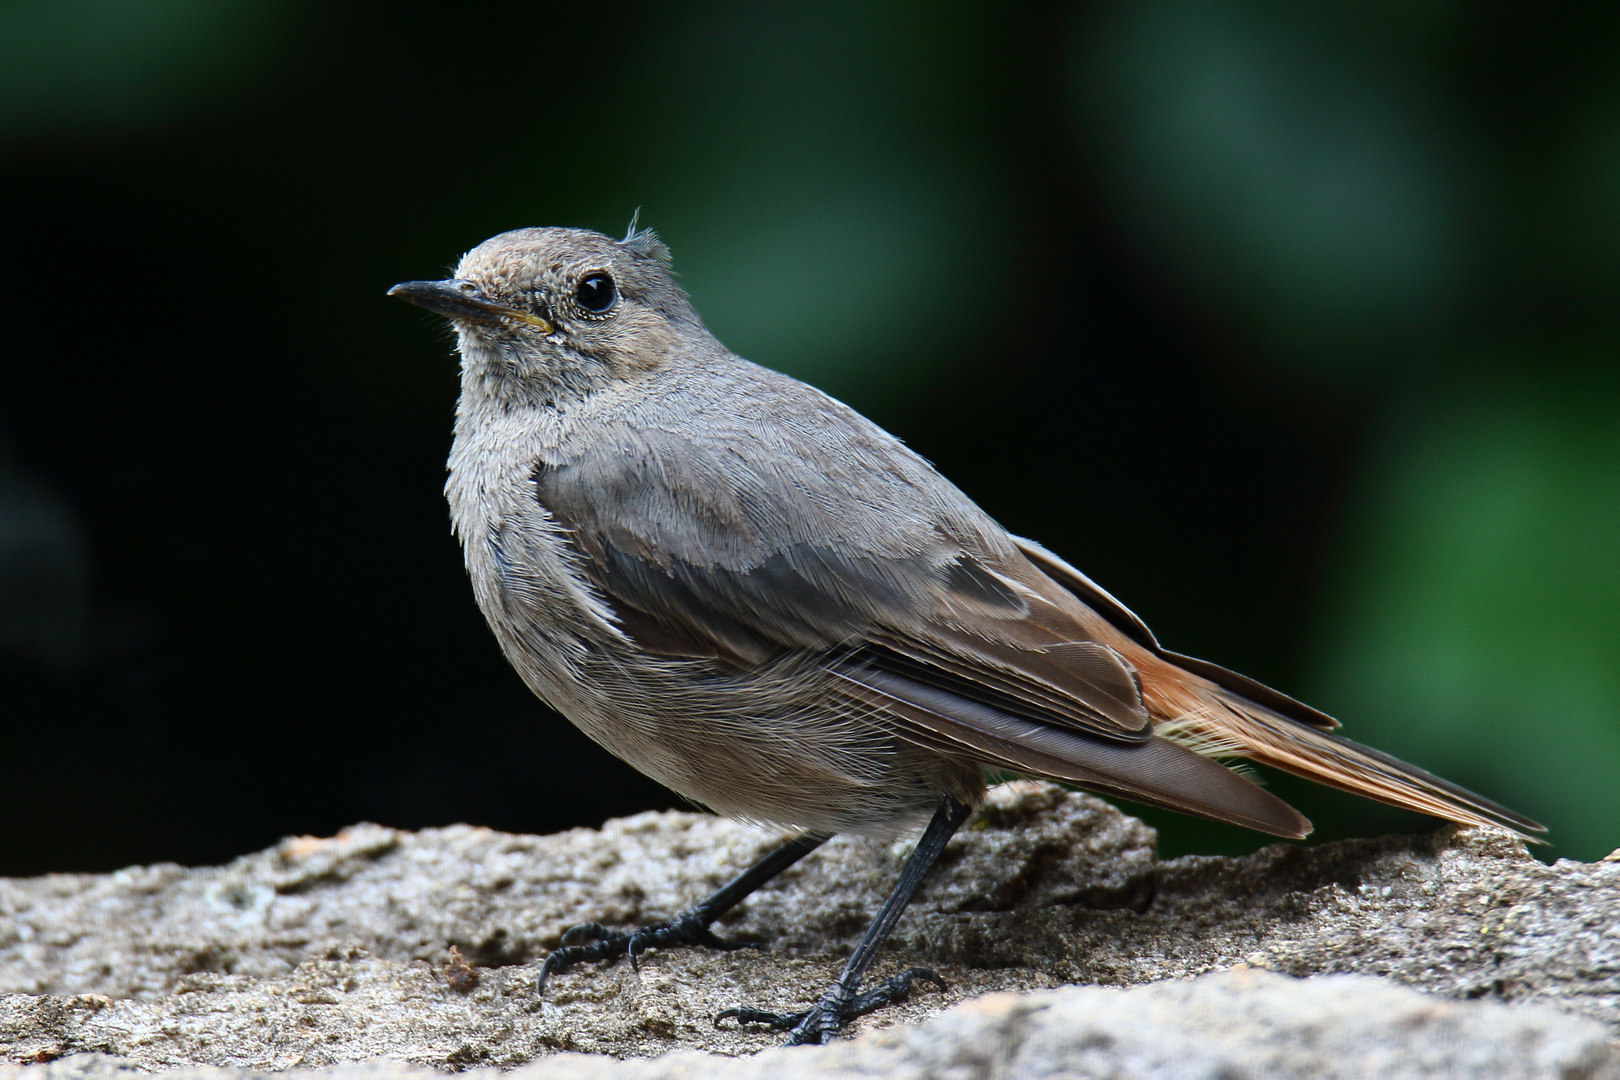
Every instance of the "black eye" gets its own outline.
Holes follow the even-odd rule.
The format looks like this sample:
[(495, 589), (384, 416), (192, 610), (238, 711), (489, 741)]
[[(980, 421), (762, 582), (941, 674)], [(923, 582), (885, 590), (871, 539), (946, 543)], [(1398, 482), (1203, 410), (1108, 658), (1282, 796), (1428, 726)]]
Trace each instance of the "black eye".
[(579, 306), (588, 312), (601, 313), (606, 311), (615, 303), (616, 291), (613, 280), (606, 273), (596, 272), (588, 275), (580, 281), (576, 289), (575, 299)]

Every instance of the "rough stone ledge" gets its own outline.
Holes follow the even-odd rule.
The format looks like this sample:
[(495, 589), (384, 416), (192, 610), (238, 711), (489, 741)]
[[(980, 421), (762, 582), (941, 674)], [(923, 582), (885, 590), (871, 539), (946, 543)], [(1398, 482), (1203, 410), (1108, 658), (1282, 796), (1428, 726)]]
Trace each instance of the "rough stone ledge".
[[(729, 1064), (690, 1053), (623, 1065), (598, 1057), (547, 1057), (547, 1076), (751, 1075), (818, 1068), (826, 1075), (1042, 1074), (1151, 1076), (1366, 1075), (1614, 1076), (1620, 988), (1620, 862), (1540, 864), (1502, 832), (1445, 828), (1430, 836), (1269, 847), (1249, 857), (1156, 860), (1152, 830), (1097, 800), (1040, 784), (1005, 786), (950, 846), (873, 973), (930, 965), (952, 986), (861, 1022), (862, 1040)], [(540, 958), (577, 921), (627, 925), (659, 918), (705, 894), (769, 847), (777, 837), (701, 814), (648, 814), (544, 838), (457, 827), (412, 834), (362, 824), (329, 839), (295, 838), (220, 868), (151, 867), (0, 882), (0, 1061), (38, 1066), (0, 1068), (0, 1080), (110, 1077), (122, 1071), (217, 1066), (249, 1070), (326, 1069), (322, 1076), (401, 1075), (406, 1063), (438, 1069), (516, 1068), (565, 1050), (640, 1059), (685, 1050), (738, 1056), (773, 1046), (776, 1036), (713, 1026), (709, 1017), (735, 1003), (797, 1008), (821, 991), (892, 883), (908, 846), (839, 838), (745, 903), (720, 930), (771, 943), (763, 952), (651, 951), (639, 966), (583, 967), (554, 980), (542, 1004), (531, 991)], [(1058, 993), (981, 998), (922, 1028), (916, 1023), (988, 991), (1036, 991), (1074, 982)], [(1098, 988), (1176, 980), (1239, 966), (1248, 970), (1118, 993)], [(1255, 968), (1297, 976), (1357, 973), (1385, 978), (1285, 980)], [(385, 1057), (395, 1064), (335, 1067)], [(1246, 1043), (1260, 1056), (1232, 1057)]]
[[(812, 1080), (825, 1077), (918, 1080), (936, 1077), (1165, 1077), (1227, 1080), (1276, 1077), (1491, 1080), (1617, 1080), (1620, 1070), (1603, 1025), (1545, 1007), (1447, 1001), (1368, 977), (1341, 974), (1299, 981), (1269, 972), (1239, 970), (1126, 990), (1074, 987), (1028, 994), (994, 993), (963, 1003), (922, 1025), (897, 1025), (826, 1047), (763, 1050), (758, 1056), (728, 1059), (689, 1049), (650, 1059), (620, 1060), (600, 1055), (561, 1053), (504, 1074), (484, 1067), (464, 1074), (482, 1080)], [(0, 1080), (133, 1080), (139, 1075), (130, 1061), (83, 1053), (44, 1065), (0, 1068)], [(284, 1080), (432, 1080), (443, 1073), (393, 1060), (284, 1072)], [(269, 1075), (262, 1071), (185, 1066), (166, 1073), (166, 1080), (251, 1080)]]

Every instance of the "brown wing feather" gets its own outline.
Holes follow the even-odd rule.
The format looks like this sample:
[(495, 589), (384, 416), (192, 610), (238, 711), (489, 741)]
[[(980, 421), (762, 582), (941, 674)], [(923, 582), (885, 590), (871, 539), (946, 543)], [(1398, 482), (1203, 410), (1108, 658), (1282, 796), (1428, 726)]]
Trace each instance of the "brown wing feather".
[[(1115, 739), (1139, 742), (1150, 737), (1152, 724), (1134, 668), (1098, 631), (1117, 638), (1091, 611), (1013, 552), (1007, 560), (963, 552), (952, 563), (953, 571), (922, 615), (880, 623), (869, 630), (869, 639), (905, 660), (912, 676), (918, 667), (930, 669), (933, 679), (970, 697), (989, 700), (995, 706), (1050, 723)], [(973, 581), (994, 580), (1008, 599), (996, 609), (965, 610), (956, 582), (964, 576)]]
[(1340, 726), (1337, 720), (1291, 697), (1240, 674), (1206, 661), (1165, 650), (1142, 620), (1108, 592), (1067, 562), (1033, 541), (1013, 536), (1020, 550), (1039, 570), (1069, 591), (1133, 642), (1180, 667), (1229, 690), (1280, 715), (1323, 730), (1333, 730)]
[(1239, 825), (1285, 837), (1302, 838), (1310, 832), (1310, 823), (1283, 801), (1224, 766), (1165, 739), (1151, 738), (1137, 743), (1103, 739), (1017, 716), (885, 670), (855, 669), (836, 672), (849, 686), (852, 699), (882, 709), (901, 722), (902, 730), (932, 748), (965, 755), (1021, 773), (1068, 781), (1093, 791)]
[(1361, 796), (1460, 823), (1503, 827), (1533, 842), (1541, 842), (1532, 834), (1546, 831), (1541, 824), (1418, 767), (1338, 735), (1301, 724), (1166, 662), (1142, 661), (1145, 698), (1155, 715), (1173, 718), (1179, 736), (1195, 744), (1221, 747), (1221, 753), (1241, 756)]
[[(1139, 618), (1073, 567), (1033, 542), (1016, 540), (1024, 554), (1041, 572), (1109, 621), (1115, 646), (1140, 677), (1144, 703), (1156, 720), (1155, 730), (1211, 756), (1240, 756), (1379, 801), (1462, 823), (1496, 825), (1535, 842), (1534, 833), (1546, 831), (1539, 823), (1417, 767), (1332, 733), (1339, 725), (1333, 718), (1259, 683), (1211, 663), (1164, 650)], [(1096, 633), (1101, 640), (1110, 640), (1106, 632)]]

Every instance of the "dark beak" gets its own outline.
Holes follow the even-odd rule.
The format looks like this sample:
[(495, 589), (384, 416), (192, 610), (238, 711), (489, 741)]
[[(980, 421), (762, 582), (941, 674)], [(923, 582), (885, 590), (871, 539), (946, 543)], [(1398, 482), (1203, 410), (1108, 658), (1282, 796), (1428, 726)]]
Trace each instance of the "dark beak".
[(500, 325), (505, 318), (516, 319), (539, 326), (543, 332), (551, 332), (551, 324), (540, 316), (507, 307), (486, 299), (482, 291), (474, 282), (461, 279), (450, 279), (441, 281), (416, 281), (397, 284), (387, 291), (387, 296), (396, 296), (447, 318), (489, 325)]
[(499, 322), (498, 308), (487, 301), (476, 284), (470, 281), (451, 279), (440, 281), (415, 281), (398, 284), (389, 289), (387, 295), (396, 296), (448, 318), (493, 324)]

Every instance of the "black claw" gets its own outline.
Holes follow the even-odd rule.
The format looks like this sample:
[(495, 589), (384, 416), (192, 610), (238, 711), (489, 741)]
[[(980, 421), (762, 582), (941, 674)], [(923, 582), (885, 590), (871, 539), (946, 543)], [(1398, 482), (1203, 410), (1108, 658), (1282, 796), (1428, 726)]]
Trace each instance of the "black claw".
[(747, 948), (764, 949), (764, 943), (720, 938), (710, 930), (701, 913), (684, 912), (666, 921), (630, 931), (612, 931), (598, 923), (585, 923), (570, 928), (562, 935), (560, 947), (548, 956), (536, 981), (536, 993), (542, 993), (550, 976), (565, 972), (579, 963), (609, 961), (628, 955), (634, 969), (639, 971), (639, 958), (650, 947), (662, 948), (680, 945), (702, 946), (722, 951), (730, 951)]
[(603, 940), (612, 936), (612, 932), (600, 923), (591, 922), (576, 925), (565, 931), (561, 938), (561, 945), (566, 946), (578, 945), (583, 943)]
[(929, 983), (944, 992), (948, 985), (932, 971), (922, 968), (914, 968), (891, 977), (879, 986), (859, 994), (853, 994), (836, 985), (813, 1008), (786, 1014), (744, 1007), (726, 1009), (714, 1017), (714, 1024), (718, 1027), (723, 1019), (735, 1019), (740, 1024), (760, 1025), (774, 1031), (791, 1031), (787, 1045), (819, 1044), (831, 1041), (848, 1021), (908, 999), (918, 981)]
[(546, 959), (536, 980), (536, 994), (542, 994), (549, 977), (585, 961), (609, 961), (628, 954), (634, 966), (646, 948), (676, 945), (699, 945), (723, 951), (764, 947), (763, 943), (722, 939), (709, 929), (712, 924), (753, 892), (822, 844), (827, 836), (805, 834), (779, 846), (700, 903), (662, 923), (630, 931), (613, 931), (596, 922), (573, 926), (562, 935), (559, 947)]
[(785, 1044), (789, 1046), (804, 1045), (824, 1045), (834, 1040), (840, 1032), (846, 1020), (837, 1011), (818, 1007), (807, 1011), (798, 1024), (794, 1025)]
[(758, 1009), (739, 1007), (724, 1010), (715, 1016), (713, 1022), (717, 1028), (724, 1019), (736, 1019), (740, 1025), (747, 1024), (762, 1025), (777, 1031), (787, 1030), (795, 1026), (808, 1015), (809, 1010), (788, 1014), (780, 1014)]
[(565, 946), (556, 950), (548, 956), (536, 980), (536, 993), (543, 993), (547, 981), (551, 975), (567, 971), (576, 964), (586, 961), (608, 959), (613, 956), (611, 940), (597, 940), (589, 944)]
[(948, 990), (947, 984), (932, 971), (922, 968), (914, 968), (889, 978), (880, 986), (857, 995), (850, 1003), (844, 1015), (845, 1020), (865, 1015), (876, 1010), (908, 999), (916, 981), (928, 982), (940, 991)]

